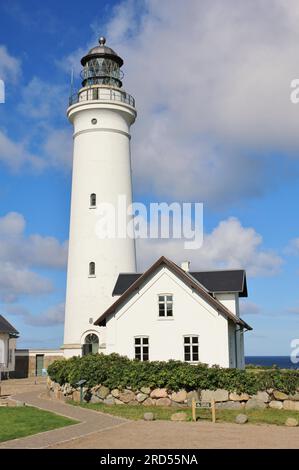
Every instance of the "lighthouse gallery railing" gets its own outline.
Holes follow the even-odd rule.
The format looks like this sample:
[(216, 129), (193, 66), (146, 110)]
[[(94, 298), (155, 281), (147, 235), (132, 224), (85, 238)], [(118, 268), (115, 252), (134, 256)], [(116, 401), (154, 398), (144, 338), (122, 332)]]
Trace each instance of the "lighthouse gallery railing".
[(70, 106), (74, 104), (86, 101), (108, 100), (115, 101), (125, 103), (135, 108), (135, 99), (130, 95), (124, 91), (119, 89), (96, 87), (94, 86), (89, 88), (84, 88), (70, 96), (69, 101)]

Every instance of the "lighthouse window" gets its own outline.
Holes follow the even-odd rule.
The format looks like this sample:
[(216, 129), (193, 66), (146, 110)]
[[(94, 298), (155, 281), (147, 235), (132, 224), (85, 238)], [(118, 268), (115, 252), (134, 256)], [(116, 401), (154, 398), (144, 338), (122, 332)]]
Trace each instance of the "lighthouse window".
[(94, 193), (90, 195), (90, 207), (96, 207), (96, 193), (95, 195)]
[(93, 125), (97, 124), (97, 120), (98, 119), (94, 118), (91, 120), (91, 122)]
[(89, 265), (89, 276), (95, 276), (96, 271), (95, 266), (95, 262), (90, 262)]

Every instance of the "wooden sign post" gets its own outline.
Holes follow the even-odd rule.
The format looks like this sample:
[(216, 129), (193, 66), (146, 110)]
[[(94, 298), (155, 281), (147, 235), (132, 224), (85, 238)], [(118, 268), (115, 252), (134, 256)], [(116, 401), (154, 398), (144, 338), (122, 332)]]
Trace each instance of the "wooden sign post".
[(196, 401), (194, 397), (192, 399), (192, 421), (196, 422)]
[(213, 400), (215, 399), (211, 400), (211, 404), (212, 418), (212, 422), (215, 423), (216, 423), (216, 413), (215, 400)]

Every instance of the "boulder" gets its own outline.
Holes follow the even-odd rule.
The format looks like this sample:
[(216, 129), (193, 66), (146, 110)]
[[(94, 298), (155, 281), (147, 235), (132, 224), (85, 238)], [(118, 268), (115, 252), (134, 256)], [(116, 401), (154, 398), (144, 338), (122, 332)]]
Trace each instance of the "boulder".
[(171, 404), (171, 400), (169, 398), (165, 397), (166, 398), (160, 398), (156, 400), (156, 406), (170, 406)]
[(252, 399), (266, 403), (268, 403), (270, 400), (269, 394), (265, 391), (260, 391), (256, 393), (258, 394), (252, 396)]
[(105, 399), (110, 393), (110, 392), (109, 388), (104, 386), (100, 386), (97, 391), (96, 394), (99, 398)]
[(211, 402), (214, 398), (215, 402), (223, 402), (228, 401), (229, 397), (228, 391), (223, 389), (219, 389), (215, 390), (202, 390), (201, 393), (201, 401), (206, 402)]
[(160, 398), (166, 398), (168, 394), (167, 393), (167, 389), (165, 388), (156, 388), (150, 393), (150, 397), (153, 398), (159, 399)]
[(136, 396), (137, 401), (140, 403), (144, 402), (148, 397), (148, 395), (143, 393), (139, 392)]
[(150, 412), (146, 412), (145, 414), (144, 412), (144, 420), (147, 421), (153, 421), (154, 419), (154, 414)]
[(119, 389), (114, 389), (111, 391), (111, 395), (115, 398), (119, 398), (120, 394), (120, 393)]
[(134, 399), (135, 400), (132, 400), (128, 403), (126, 404), (133, 406), (139, 405), (139, 402), (138, 401)]
[(228, 401), (226, 402), (220, 402), (216, 403), (216, 409), (239, 409), (243, 408), (242, 404), (240, 402), (234, 401)]
[(295, 393), (295, 394), (289, 396), (288, 399), (291, 400), (295, 401), (299, 401), (299, 393)]
[(128, 390), (123, 391), (125, 392), (120, 393), (119, 397), (119, 401), (120, 400), (125, 403), (129, 403), (129, 402), (134, 400), (135, 399), (135, 395), (132, 391)]
[(287, 410), (294, 411), (299, 411), (299, 402), (291, 400), (284, 400), (283, 404), (283, 408)]
[(283, 407), (283, 403), (282, 401), (274, 400), (269, 402), (269, 407), (273, 409), (282, 409)]
[(185, 390), (181, 390), (177, 392), (173, 392), (171, 396), (171, 400), (177, 403), (184, 403), (186, 401), (187, 397), (187, 392)]
[(113, 405), (115, 404), (115, 400), (114, 397), (112, 397), (111, 395), (109, 396), (103, 400), (103, 403), (107, 405)]
[(282, 392), (275, 390), (273, 391), (273, 395), (276, 400), (280, 400), (283, 401), (288, 399), (288, 395)]
[(125, 403), (116, 398), (115, 397), (114, 401), (116, 405), (125, 405)]
[(244, 424), (248, 422), (248, 418), (247, 415), (243, 414), (238, 414), (235, 419), (235, 422), (238, 424)]
[(245, 408), (248, 409), (262, 409), (266, 408), (267, 404), (266, 406), (265, 402), (254, 398), (250, 398), (246, 403)]
[(152, 390), (148, 387), (142, 387), (140, 388), (140, 392), (141, 392), (147, 395), (150, 395), (151, 391)]
[(96, 395), (91, 395), (90, 401), (89, 402), (94, 404), (98, 403), (102, 403), (103, 401), (104, 400), (100, 398)]
[(157, 401), (151, 398), (147, 398), (142, 404), (142, 405), (147, 406), (155, 406), (156, 402)]
[(171, 421), (187, 421), (187, 414), (184, 412), (178, 412), (171, 415)]
[(294, 418), (289, 417), (285, 422), (285, 425), (289, 427), (294, 427), (298, 426), (298, 420)]
[(250, 397), (249, 396), (247, 393), (244, 393), (238, 394), (234, 392), (229, 394), (229, 400), (234, 401), (248, 401)]

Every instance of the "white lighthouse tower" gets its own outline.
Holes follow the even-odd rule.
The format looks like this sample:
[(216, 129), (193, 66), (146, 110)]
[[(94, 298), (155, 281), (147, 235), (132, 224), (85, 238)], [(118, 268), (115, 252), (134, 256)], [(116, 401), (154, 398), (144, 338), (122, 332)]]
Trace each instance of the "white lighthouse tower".
[(70, 231), (64, 339), (64, 349), (65, 357), (100, 351), (105, 345), (105, 328), (94, 326), (93, 323), (112, 302), (112, 292), (119, 272), (136, 272), (135, 240), (128, 237), (119, 238), (115, 237), (100, 239), (95, 231), (99, 217), (98, 208), (100, 204), (107, 203), (117, 207), (120, 195), (130, 205), (132, 201), (132, 192), (130, 146), (130, 127), (134, 122), (136, 117), (135, 100), (122, 89), (122, 73), (120, 69), (124, 61), (110, 48), (105, 45), (106, 39), (101, 36), (98, 46), (94, 47), (82, 59), (82, 86), (76, 94), (71, 97), (67, 115), (74, 128), (73, 166)]

